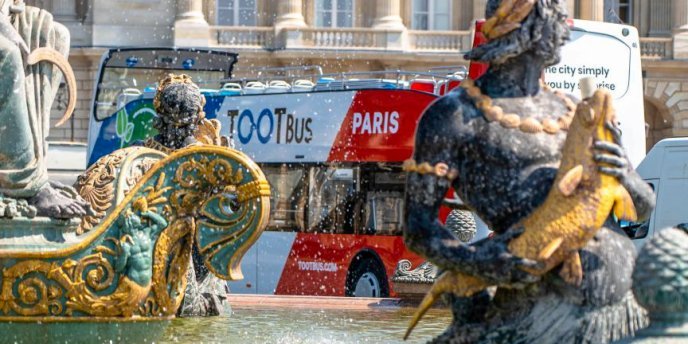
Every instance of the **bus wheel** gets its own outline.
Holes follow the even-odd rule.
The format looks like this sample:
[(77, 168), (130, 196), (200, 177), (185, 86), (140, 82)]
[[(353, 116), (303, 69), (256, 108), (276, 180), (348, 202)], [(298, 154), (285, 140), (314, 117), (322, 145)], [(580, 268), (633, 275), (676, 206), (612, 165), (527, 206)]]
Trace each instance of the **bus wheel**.
[(387, 297), (389, 294), (389, 290), (387, 284), (386, 274), (381, 266), (376, 260), (368, 258), (360, 261), (353, 269), (349, 271), (349, 275), (347, 279), (346, 296), (363, 297)]

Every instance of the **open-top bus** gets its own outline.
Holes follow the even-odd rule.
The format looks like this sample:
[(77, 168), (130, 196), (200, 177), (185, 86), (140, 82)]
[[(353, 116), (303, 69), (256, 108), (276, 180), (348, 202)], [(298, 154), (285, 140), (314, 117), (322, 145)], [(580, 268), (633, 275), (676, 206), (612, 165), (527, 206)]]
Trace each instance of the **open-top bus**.
[[(391, 72), (325, 75), (316, 68), (287, 68), (279, 70), (263, 70), (250, 80), (231, 80), (231, 70), (238, 56), (227, 52), (189, 49), (114, 49), (104, 56), (97, 84), (89, 137), (89, 164), (111, 151), (155, 135), (150, 123), (155, 115), (152, 104), (156, 81), (168, 72), (189, 73), (202, 88), (207, 100), (205, 111), (208, 118), (217, 118), (222, 124), (222, 134), (233, 137), (236, 148), (248, 154), (261, 166), (272, 186), (272, 209), (268, 228), (241, 262), (245, 280), (230, 283), (231, 292), (306, 295), (395, 296), (391, 278), (399, 261), (408, 259), (414, 267), (423, 260), (405, 248), (401, 235), (405, 178), (400, 165), (412, 155), (416, 125), (424, 109), (437, 98), (459, 85), (466, 72), (460, 68), (419, 72)], [(644, 154), (644, 123), (637, 33), (630, 27), (576, 21), (572, 43), (564, 49), (564, 60), (545, 76), (551, 86), (576, 93), (577, 77), (599, 73), (601, 87), (613, 87), (631, 161), (637, 164)], [(489, 232), (478, 219), (478, 240)], [(614, 61), (596, 59), (595, 55), (612, 54)]]

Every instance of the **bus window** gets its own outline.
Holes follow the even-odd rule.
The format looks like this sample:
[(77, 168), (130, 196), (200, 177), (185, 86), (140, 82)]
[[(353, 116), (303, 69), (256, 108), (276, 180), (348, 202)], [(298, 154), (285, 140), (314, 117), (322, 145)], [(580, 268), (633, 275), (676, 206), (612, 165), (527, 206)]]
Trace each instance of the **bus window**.
[(358, 177), (358, 168), (340, 168), (323, 166), (311, 168), (308, 213), (308, 232), (319, 232), (343, 234), (352, 234), (354, 225), (353, 214), (357, 198), (356, 181)]
[[(113, 115), (132, 101), (145, 98), (150, 99), (156, 90), (158, 81), (170, 73), (189, 75), (200, 88), (202, 92), (217, 92), (226, 79), (230, 77), (232, 68), (236, 60), (236, 54), (226, 52), (191, 49), (173, 49), (161, 48), (155, 49), (141, 48), (143, 49), (114, 49), (107, 52), (103, 60), (97, 83), (94, 111), (95, 120), (101, 121)], [(150, 105), (150, 101), (144, 103)]]
[(367, 199), (366, 212), (367, 216), (365, 228), (370, 234), (379, 235), (402, 235), (403, 211), (403, 192), (369, 192)]
[(303, 231), (305, 227), (304, 215), (306, 200), (306, 193), (307, 171), (305, 167), (301, 166), (293, 167), (287, 164), (279, 165), (263, 165), (261, 167), (271, 187), (271, 211), (269, 223), (266, 229), (273, 231)]

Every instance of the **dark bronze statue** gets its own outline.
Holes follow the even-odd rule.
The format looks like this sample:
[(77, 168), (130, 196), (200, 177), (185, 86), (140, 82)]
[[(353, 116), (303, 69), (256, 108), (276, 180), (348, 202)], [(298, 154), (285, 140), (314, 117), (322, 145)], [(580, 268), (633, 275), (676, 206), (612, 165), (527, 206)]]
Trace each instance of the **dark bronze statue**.
[[(561, 150), (575, 105), (574, 101), (542, 87), (540, 78), (545, 67), (556, 64), (560, 58), (560, 49), (569, 37), (564, 0), (489, 0), (486, 9), (488, 43), (474, 49), (466, 55), (467, 59), (490, 63), (489, 70), (472, 85), (460, 88), (437, 101), (427, 109), (418, 126), (412, 167), (407, 182), (405, 239), (408, 246), (442, 269), (476, 276), (494, 285), (505, 286), (467, 298), (453, 298), (454, 322), (435, 342), (472, 343), (605, 343), (631, 335), (647, 324), (646, 314), (636, 302), (630, 290), (635, 250), (630, 240), (611, 217), (580, 253), (583, 276), (580, 286), (568, 283), (559, 276), (557, 268), (540, 278), (523, 271), (539, 266), (538, 262), (517, 257), (508, 252), (508, 243), (522, 232), (516, 225), (543, 203), (553, 183), (561, 158)], [(594, 160), (600, 163), (600, 172), (616, 177), (630, 194), (640, 219), (648, 217), (654, 205), (654, 194), (632, 168), (620, 143), (620, 132), (615, 123), (607, 123), (608, 128), (614, 132), (615, 142), (596, 142)], [(449, 187), (490, 226), (496, 236), (471, 245), (465, 245), (437, 220), (437, 214)]]

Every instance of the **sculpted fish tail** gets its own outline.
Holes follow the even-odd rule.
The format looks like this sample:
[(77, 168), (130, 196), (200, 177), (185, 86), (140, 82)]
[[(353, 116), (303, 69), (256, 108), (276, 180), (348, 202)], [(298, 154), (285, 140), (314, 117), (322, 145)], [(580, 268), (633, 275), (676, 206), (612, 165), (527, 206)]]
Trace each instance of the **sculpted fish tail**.
[[(612, 193), (613, 201), (613, 212), (617, 219), (632, 221), (637, 220), (637, 213), (631, 197), (627, 190), (614, 178), (605, 178), (610, 181), (606, 183), (605, 187), (613, 187)], [(616, 115), (612, 103), (612, 95), (608, 92), (599, 90), (594, 94), (595, 102), (599, 107), (600, 114), (597, 124), (597, 139), (610, 142), (614, 142), (614, 137), (610, 130), (606, 127), (605, 123), (615, 123), (616, 119)]]
[(405, 341), (409, 336), (420, 320), (437, 300), (443, 294), (450, 292), (460, 297), (465, 297), (470, 296), (479, 291), (486, 289), (489, 285), (483, 281), (477, 278), (472, 276), (450, 271), (446, 271), (439, 276), (435, 281), (430, 291), (426, 294), (410, 322), (404, 337)]
[(424, 315), (442, 294), (452, 290), (457, 281), (453, 274), (447, 271), (441, 274), (435, 281), (432, 287), (425, 296), (421, 302), (416, 312), (410, 322), (404, 335), (403, 339), (407, 340), (413, 330)]
[(618, 185), (615, 191), (615, 197), (613, 209), (615, 216), (619, 219), (629, 221), (636, 221), (638, 217), (635, 206), (629, 193), (622, 185)]

